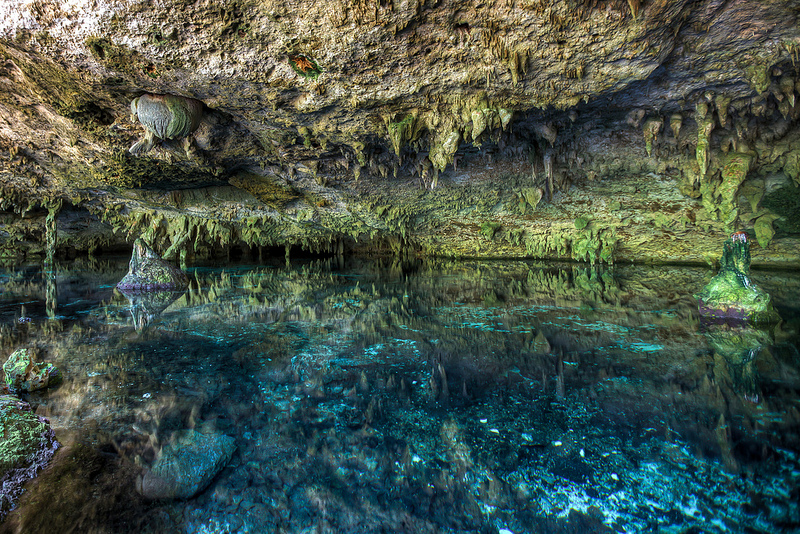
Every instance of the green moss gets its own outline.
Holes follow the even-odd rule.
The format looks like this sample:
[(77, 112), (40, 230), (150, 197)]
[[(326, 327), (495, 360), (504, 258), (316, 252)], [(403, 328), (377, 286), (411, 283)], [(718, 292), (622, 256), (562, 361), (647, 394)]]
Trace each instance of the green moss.
[(0, 44), (0, 57), (14, 62), (22, 71), (25, 77), (25, 83), (31, 91), (35, 94), (44, 102), (51, 105), (62, 115), (66, 116), (84, 111), (89, 104), (94, 100), (89, 86), (83, 81), (80, 72), (67, 70), (48, 59), (24, 53), (12, 47), (8, 44)]
[(404, 145), (414, 140), (418, 137), (423, 123), (417, 121), (417, 117), (415, 113), (407, 115), (398, 121), (389, 119), (388, 117), (384, 117), (391, 145), (395, 153), (398, 158)]
[(585, 217), (579, 217), (574, 220), (574, 225), (577, 230), (581, 230), (585, 228), (586, 228), (589, 223), (589, 219)]
[(745, 67), (745, 73), (746, 77), (750, 82), (752, 86), (759, 94), (763, 94), (769, 88), (770, 82), (770, 77), (769, 73), (770, 69), (770, 65), (762, 64), (752, 64)]
[(279, 181), (277, 177), (268, 177), (246, 172), (240, 172), (229, 179), (230, 184), (250, 193), (260, 201), (268, 205), (277, 209), (284, 207), (287, 203), (300, 197), (300, 193), (289, 185)]
[(289, 64), (294, 71), (299, 75), (305, 78), (312, 79), (316, 79), (321, 74), (323, 70), (315, 60), (304, 54), (293, 54), (288, 57)]
[(754, 231), (758, 242), (761, 248), (766, 248), (771, 242), (774, 236), (775, 232), (773, 228), (773, 222), (780, 217), (772, 213), (768, 213), (757, 218), (754, 224)]
[(737, 153), (727, 155), (722, 171), (722, 183), (716, 188), (716, 194), (721, 197), (720, 210), (720, 217), (723, 223), (728, 226), (732, 225), (738, 215), (737, 200), (737, 194), (740, 186), (745, 179), (750, 169), (753, 159), (751, 155)]
[(86, 44), (95, 59), (109, 69), (138, 77), (144, 75), (153, 78), (159, 77), (163, 69), (145, 58), (135, 51), (124, 45), (114, 43), (110, 40), (106, 38), (95, 36), (86, 39)]
[(698, 122), (698, 139), (696, 151), (696, 160), (698, 165), (701, 178), (705, 177), (708, 170), (710, 143), (710, 137), (715, 124), (713, 117), (707, 116)]
[[(0, 435), (4, 437), (0, 442), (0, 478), (11, 469), (27, 467), (36, 457), (46, 444), (45, 435), (50, 427), (31, 412), (18, 407), (22, 403), (17, 398), (7, 395), (0, 395)], [(7, 510), (0, 508), (0, 517)]]
[(481, 224), (480, 231), (484, 238), (490, 241), (493, 239), (497, 231), (501, 228), (502, 224), (498, 222), (492, 221), (488, 221)]
[(183, 167), (155, 159), (132, 156), (127, 150), (120, 150), (105, 160), (104, 164), (94, 165), (84, 165), (74, 162), (64, 166), (54, 167), (54, 174), (69, 185), (76, 188), (87, 188), (99, 186), (110, 186), (124, 188), (134, 188), (158, 185), (183, 184), (190, 183), (194, 185), (219, 182), (221, 179), (216, 169), (197, 169), (187, 170)]
[(3, 366), (6, 382), (12, 390), (29, 392), (56, 385), (61, 382), (62, 377), (60, 371), (52, 364), (34, 363), (29, 349), (20, 349), (11, 354)]

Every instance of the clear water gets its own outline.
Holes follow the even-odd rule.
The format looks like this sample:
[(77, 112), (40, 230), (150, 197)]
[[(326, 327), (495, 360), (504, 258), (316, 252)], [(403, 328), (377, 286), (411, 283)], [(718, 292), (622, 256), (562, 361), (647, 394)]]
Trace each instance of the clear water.
[[(622, 532), (788, 532), (800, 530), (800, 273), (754, 272), (754, 280), (770, 292), (784, 321), (771, 329), (758, 330), (700, 323), (693, 297), (715, 273), (707, 269), (620, 266), (610, 269), (518, 262), (336, 262), (330, 260), (291, 265), (190, 268), (190, 290), (132, 303), (113, 286), (127, 272), (126, 260), (63, 265), (50, 274), (31, 267), (0, 271), (0, 348), (3, 359), (18, 347), (35, 347), (41, 360), (55, 362), (65, 374), (63, 385), (24, 397), (52, 423), (62, 446), (50, 466), (31, 482), (0, 530), (23, 532), (91, 532)], [(177, 431), (188, 428), (221, 431), (237, 440), (233, 459), (204, 492), (187, 501), (149, 502), (136, 493), (135, 480)]]

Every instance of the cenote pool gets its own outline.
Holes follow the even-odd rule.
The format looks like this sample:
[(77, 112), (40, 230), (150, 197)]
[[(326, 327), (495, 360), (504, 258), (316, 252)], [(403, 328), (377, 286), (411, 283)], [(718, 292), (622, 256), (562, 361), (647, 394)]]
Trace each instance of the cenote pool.
[[(753, 271), (753, 280), (771, 293), (784, 322), (763, 330), (700, 322), (694, 297), (716, 272), (707, 268), (620, 266), (605, 268), (528, 262), (321, 260), (270, 265), (232, 265), (191, 268), (189, 291), (128, 298), (113, 287), (127, 272), (127, 259), (74, 262), (44, 273), (37, 265), (0, 270), (0, 357), (26, 346), (62, 371), (61, 385), (20, 396), (51, 424), (60, 446), (49, 465), (30, 481), (0, 527), (7, 532), (254, 532), (314, 533), (754, 532), (794, 532), (800, 529), (800, 273)], [(168, 448), (174, 451), (187, 431), (228, 436), (235, 445), (234, 455), (203, 492), (190, 499), (147, 499), (141, 495), (142, 477)]]

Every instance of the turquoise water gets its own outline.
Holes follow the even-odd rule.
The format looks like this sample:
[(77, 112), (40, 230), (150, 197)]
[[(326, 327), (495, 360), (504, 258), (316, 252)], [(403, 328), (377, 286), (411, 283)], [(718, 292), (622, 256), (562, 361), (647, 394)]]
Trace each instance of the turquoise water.
[[(605, 269), (523, 262), (310, 261), (281, 264), (189, 268), (190, 290), (130, 300), (113, 288), (127, 271), (127, 260), (61, 264), (51, 273), (32, 266), (0, 271), (0, 357), (26, 346), (62, 370), (65, 382), (56, 388), (23, 396), (51, 423), (62, 446), (51, 463), (27, 488), (0, 530), (27, 532), (496, 532), (790, 532), (800, 530), (800, 334), (800, 273), (753, 272), (753, 280), (771, 292), (784, 322), (765, 330), (701, 323), (693, 297), (715, 272), (698, 268), (619, 266)], [(223, 433), (235, 439), (237, 448), (230, 462), (200, 494), (189, 500), (149, 501), (136, 492), (136, 481), (181, 430)]]

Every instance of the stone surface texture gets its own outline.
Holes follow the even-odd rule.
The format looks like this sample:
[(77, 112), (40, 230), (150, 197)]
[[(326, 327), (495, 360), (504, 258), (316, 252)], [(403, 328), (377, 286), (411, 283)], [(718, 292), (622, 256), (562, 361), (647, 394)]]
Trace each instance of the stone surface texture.
[(744, 232), (736, 232), (724, 243), (720, 271), (703, 289), (698, 295), (700, 315), (717, 319), (731, 319), (756, 323), (776, 323), (781, 319), (773, 308), (771, 296), (750, 279), (750, 244)]
[[(284, 246), (312, 252), (364, 250), (446, 256), (563, 258), (591, 262), (623, 261), (716, 263), (719, 245), (732, 230), (749, 230), (758, 237), (752, 251), (754, 265), (800, 266), (800, 129), (798, 125), (800, 30), (797, 0), (668, 0), (366, 1), (225, 1), (9, 0), (0, 7), (0, 216), (0, 259), (9, 262), (45, 256), (45, 218), (54, 216), (59, 231), (54, 245), (60, 255), (126, 247), (141, 234), (167, 259), (190, 260)], [(154, 149), (134, 155), (126, 150), (146, 133), (130, 115), (130, 101), (148, 94), (189, 98), (203, 103), (203, 116), (190, 142), (154, 140)]]
[(30, 349), (19, 349), (10, 355), (3, 365), (3, 369), (6, 384), (14, 391), (30, 392), (56, 385), (61, 382), (62, 378), (60, 372), (55, 365), (48, 363), (35, 363)]
[(138, 483), (137, 489), (145, 497), (151, 499), (189, 499), (205, 488), (229, 461), (235, 450), (235, 439), (218, 433), (206, 434), (192, 430), (177, 432), (173, 441), (163, 448), (152, 468), (144, 473)]
[(188, 276), (178, 268), (168, 262), (161, 259), (147, 244), (143, 239), (137, 239), (134, 243), (131, 259), (129, 263), (129, 271), (117, 285), (120, 290), (135, 291), (178, 290), (185, 289), (188, 285)]
[(50, 459), (59, 445), (49, 424), (45, 419), (32, 413), (28, 404), (10, 395), (0, 395), (0, 458), (0, 521), (12, 509), (16, 500), (22, 491), (22, 485), (33, 477)]

